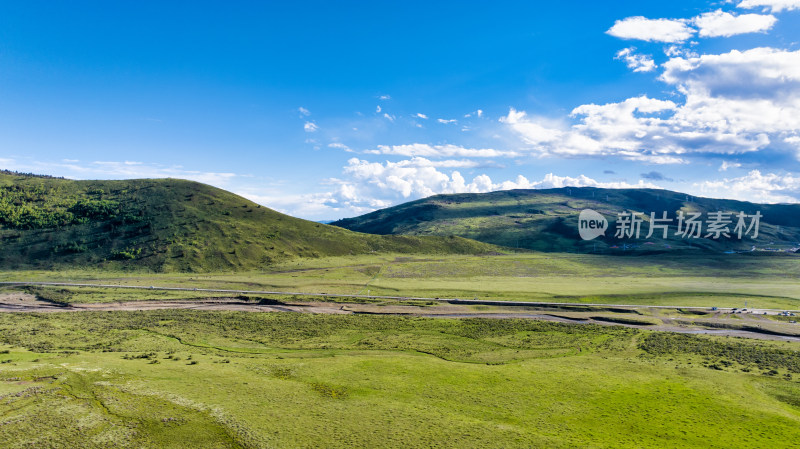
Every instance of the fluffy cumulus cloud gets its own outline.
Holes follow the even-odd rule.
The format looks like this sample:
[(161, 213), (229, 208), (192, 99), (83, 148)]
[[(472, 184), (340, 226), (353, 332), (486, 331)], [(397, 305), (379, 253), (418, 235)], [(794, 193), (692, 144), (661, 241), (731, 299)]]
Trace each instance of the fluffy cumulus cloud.
[(661, 114), (674, 111), (677, 107), (672, 101), (655, 99), (644, 96), (626, 99), (622, 102), (601, 105), (591, 104), (579, 106), (572, 111), (571, 116), (578, 121), (570, 126), (554, 127), (535, 118), (529, 118), (525, 112), (512, 109), (500, 121), (508, 126), (528, 145), (530, 150), (542, 156), (553, 156), (577, 158), (608, 156), (615, 156), (630, 160), (662, 164), (686, 162), (681, 155), (686, 152), (679, 144), (676, 137), (669, 134), (669, 129), (665, 123), (668, 119), (662, 118)]
[[(610, 35), (623, 39), (632, 39), (645, 41), (678, 44), (686, 42), (697, 34), (700, 38), (713, 37), (727, 37), (739, 34), (767, 31), (773, 27), (778, 19), (772, 15), (751, 13), (738, 15), (734, 13), (721, 10), (707, 12), (691, 19), (651, 19), (640, 16), (630, 17), (618, 21), (606, 32)], [(776, 12), (786, 9), (792, 9), (797, 8), (798, 1), (780, 1), (756, 0), (746, 1), (739, 5), (749, 4), (742, 7), (768, 6), (771, 10)]]
[(717, 55), (705, 55), (688, 58), (672, 58), (664, 64), (665, 70), (660, 79), (675, 86), (686, 96), (685, 105), (676, 113), (675, 122), (697, 128), (708, 128), (721, 133), (748, 134), (750, 138), (768, 143), (765, 133), (794, 132), (800, 129), (800, 51), (790, 51), (767, 48), (757, 48), (741, 52), (737, 50)]
[(694, 155), (736, 155), (764, 150), (800, 153), (800, 52), (766, 48), (755, 48), (744, 51), (735, 50), (720, 54), (674, 56), (664, 63), (659, 79), (673, 88), (675, 93), (682, 98), (683, 103), (640, 96), (602, 105), (589, 104), (576, 107), (571, 114), (572, 124), (556, 126), (513, 109), (501, 120), (533, 150), (543, 155), (575, 157), (612, 156), (656, 163), (679, 163)]
[(734, 198), (747, 201), (766, 203), (797, 203), (800, 198), (800, 178), (791, 174), (762, 173), (758, 170), (753, 170), (744, 176), (712, 181), (705, 181), (693, 184), (698, 193), (707, 196), (723, 198)]
[(627, 67), (636, 72), (648, 72), (656, 70), (656, 65), (651, 55), (643, 55), (635, 53), (635, 47), (631, 47), (620, 50), (616, 55), (614, 59), (622, 60), (626, 63)]
[(736, 5), (740, 8), (752, 9), (755, 8), (760, 8), (774, 12), (780, 12), (786, 10), (791, 10), (800, 9), (800, 0), (744, 0)]
[(559, 124), (554, 122), (549, 123), (540, 118), (534, 119), (529, 119), (526, 112), (516, 110), (512, 107), (507, 116), (500, 118), (500, 122), (509, 126), (524, 139), (528, 143), (534, 146), (556, 142), (562, 139), (565, 134), (563, 130), (558, 128)]
[(691, 38), (696, 31), (688, 25), (686, 19), (650, 19), (640, 16), (635, 16), (616, 21), (614, 25), (607, 31), (608, 34), (623, 39), (633, 39), (653, 42), (674, 43), (678, 43), (683, 42)]
[(767, 31), (773, 27), (777, 20), (774, 16), (770, 15), (750, 14), (736, 15), (718, 9), (717, 11), (705, 13), (697, 17), (693, 20), (694, 24), (699, 28), (699, 37), (727, 37), (739, 34)]
[(386, 198), (390, 201), (405, 200), (443, 193), (478, 193), (499, 190), (553, 188), (571, 186), (586, 186), (615, 188), (656, 187), (655, 185), (641, 181), (637, 184), (630, 184), (623, 182), (603, 183), (582, 175), (576, 177), (560, 176), (549, 174), (539, 181), (531, 181), (520, 174), (514, 179), (495, 182), (485, 174), (475, 175), (469, 183), (460, 172), (455, 170), (448, 172), (439, 168), (458, 166), (451, 164), (444, 164), (423, 158), (416, 158), (395, 162), (376, 163), (352, 157), (344, 169), (348, 181), (342, 181), (344, 185), (348, 185), (353, 199)]

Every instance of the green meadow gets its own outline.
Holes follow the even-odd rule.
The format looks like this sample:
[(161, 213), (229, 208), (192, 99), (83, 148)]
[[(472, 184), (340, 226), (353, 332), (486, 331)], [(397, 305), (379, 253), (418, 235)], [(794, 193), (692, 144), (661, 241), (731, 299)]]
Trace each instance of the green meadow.
[(170, 310), (143, 312), (98, 312), (0, 315), (0, 437), (5, 447), (243, 447), (609, 447), (761, 447), (766, 448), (795, 447), (800, 435), (800, 357), (795, 344), (641, 331), (629, 328), (519, 320), (447, 319)]
[[(156, 273), (141, 271), (66, 270), (62, 271), (12, 271), (0, 273), (0, 281), (53, 281), (104, 284), (322, 293), (502, 300), (616, 304), (767, 308), (800, 310), (800, 257), (789, 255), (690, 255), (612, 256), (571, 254), (529, 253), (480, 256), (448, 255), (431, 256), (385, 255), (363, 255), (294, 260), (266, 267), (259, 271), (203, 273)], [(105, 302), (123, 300), (152, 300), (205, 298), (216, 294), (206, 293), (59, 287), (39, 287), (32, 291), (39, 296), (59, 302)], [(282, 299), (303, 300), (308, 298), (301, 295)]]
[[(390, 316), (173, 310), (0, 314), (0, 442), (10, 448), (97, 448), (138, 447), (178, 448), (391, 447), (660, 448), (669, 447), (795, 447), (800, 437), (800, 354), (796, 343), (669, 333), (617, 326), (514, 319), (451, 319)], [(0, 281), (53, 281), (118, 285), (292, 291), (300, 294), (275, 296), (201, 292), (72, 287), (1, 287), (0, 294), (23, 291), (57, 304), (212, 298), (216, 297), (265, 298), (298, 302), (320, 299), (302, 293), (328, 293), (655, 305), (743, 307), (800, 309), (800, 259), (792, 256), (613, 256), (525, 253), (475, 256), (383, 254), (295, 259), (248, 272), (158, 273), (141, 270), (4, 271)], [(662, 319), (711, 320), (672, 309), (642, 315), (592, 313), (604, 321), (626, 324), (660, 324)], [(726, 327), (735, 326), (738, 315), (719, 318)], [(374, 299), (377, 306), (403, 302)]]

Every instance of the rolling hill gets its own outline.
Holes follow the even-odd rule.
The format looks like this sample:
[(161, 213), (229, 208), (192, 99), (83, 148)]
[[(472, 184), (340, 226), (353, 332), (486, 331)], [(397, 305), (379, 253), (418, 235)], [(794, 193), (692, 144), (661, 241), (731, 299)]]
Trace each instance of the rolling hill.
[[(682, 193), (655, 189), (572, 188), (497, 191), (489, 193), (438, 195), (380, 210), (354, 218), (340, 220), (331, 224), (355, 231), (385, 235), (438, 236), (454, 235), (503, 246), (543, 251), (566, 252), (632, 253), (691, 250), (730, 251), (749, 251), (753, 249), (767, 251), (791, 251), (800, 245), (800, 205), (758, 204), (738, 201), (693, 197)], [(676, 235), (678, 211), (683, 211), (688, 218), (690, 213), (701, 213), (701, 219), (706, 222), (709, 212), (733, 212), (730, 228), (732, 232), (737, 222), (735, 215), (741, 212), (749, 214), (761, 213), (758, 238), (752, 239), (753, 232), (741, 239), (732, 234), (730, 238), (683, 238)], [(609, 223), (606, 234), (590, 241), (581, 240), (578, 230), (578, 216), (583, 209), (592, 209), (604, 215)], [(617, 215), (627, 211), (641, 212), (645, 221), (641, 226), (640, 238), (615, 238)], [(663, 232), (658, 229), (650, 239), (644, 238), (648, 231), (651, 211), (659, 218), (666, 211), (673, 220), (666, 239), (660, 238)], [(701, 232), (704, 237), (707, 230), (705, 225)], [(753, 218), (747, 218), (746, 223), (750, 224)]]
[(198, 271), (255, 269), (276, 262), (297, 257), (314, 257), (383, 252), (442, 254), (491, 252), (497, 249), (493, 246), (456, 237), (379, 236), (362, 234), (336, 227), (295, 218), (256, 204), (232, 193), (201, 183), (176, 179), (148, 179), (105, 181), (78, 181), (0, 171), (0, 269), (98, 268), (143, 269), (158, 271)]

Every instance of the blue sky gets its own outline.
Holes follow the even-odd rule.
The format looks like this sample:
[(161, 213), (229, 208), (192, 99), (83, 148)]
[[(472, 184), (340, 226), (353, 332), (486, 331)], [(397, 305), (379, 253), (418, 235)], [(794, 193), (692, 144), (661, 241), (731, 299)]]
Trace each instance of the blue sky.
[(277, 5), (211, 2), (0, 2), (0, 168), (85, 179), (171, 176), (198, 180), (233, 191), (285, 213), (316, 220), (346, 217), (437, 193), (585, 185), (607, 187), (658, 187), (700, 195), (770, 202), (800, 202), (800, 0), (739, 0), (711, 2), (491, 2), (311, 2)]

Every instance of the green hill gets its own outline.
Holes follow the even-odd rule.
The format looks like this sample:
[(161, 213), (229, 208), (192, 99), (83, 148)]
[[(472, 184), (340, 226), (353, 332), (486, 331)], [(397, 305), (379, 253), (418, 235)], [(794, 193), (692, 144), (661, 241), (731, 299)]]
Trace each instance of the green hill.
[(146, 179), (111, 181), (77, 181), (0, 171), (0, 269), (77, 267), (146, 269), (156, 271), (196, 271), (254, 269), (276, 262), (297, 257), (314, 257), (383, 252), (416, 253), (482, 253), (496, 250), (492, 246), (460, 238), (366, 235), (285, 215), (218, 188), (196, 182), (174, 179)]
[[(749, 251), (754, 247), (762, 251), (791, 251), (800, 245), (800, 205), (773, 205), (694, 197), (681, 193), (663, 190), (645, 189), (562, 188), (542, 190), (515, 190), (476, 194), (438, 195), (332, 223), (337, 226), (356, 231), (385, 235), (455, 235), (498, 245), (543, 251), (578, 252), (631, 253), (704, 249), (714, 251)], [(735, 215), (741, 211), (747, 214), (761, 213), (758, 238), (753, 239), (749, 236), (739, 239), (734, 234), (729, 238), (683, 238), (675, 236), (678, 212), (702, 214), (702, 220), (707, 221), (709, 212), (734, 212), (733, 222), (728, 229), (733, 230), (737, 221)], [(609, 227), (605, 235), (590, 241), (583, 241), (578, 234), (578, 219), (580, 211), (589, 208), (602, 214), (609, 220)], [(645, 218), (639, 238), (614, 238), (618, 214), (626, 211), (642, 212)], [(665, 211), (673, 221), (666, 239), (659, 238), (661, 230), (647, 240), (650, 212), (660, 218)], [(704, 222), (702, 234), (707, 234)]]

